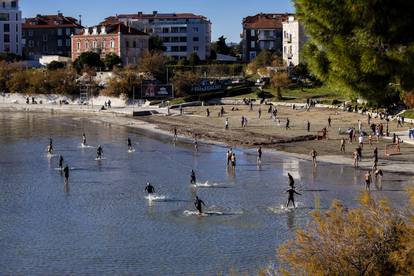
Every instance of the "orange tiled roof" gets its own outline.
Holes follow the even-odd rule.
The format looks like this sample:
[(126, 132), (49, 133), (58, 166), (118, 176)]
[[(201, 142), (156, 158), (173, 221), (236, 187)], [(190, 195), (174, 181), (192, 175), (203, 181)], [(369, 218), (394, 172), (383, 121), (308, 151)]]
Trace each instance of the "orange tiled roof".
[(285, 22), (291, 14), (286, 13), (284, 14), (265, 14), (261, 13), (254, 16), (249, 16), (243, 19), (243, 27), (249, 29), (274, 29), (283, 28), (283, 22)]

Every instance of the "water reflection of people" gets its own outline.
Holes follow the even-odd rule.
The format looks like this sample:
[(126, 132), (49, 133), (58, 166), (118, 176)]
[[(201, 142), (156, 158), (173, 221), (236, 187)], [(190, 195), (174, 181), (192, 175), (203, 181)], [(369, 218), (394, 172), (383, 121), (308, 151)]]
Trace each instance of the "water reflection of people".
[(67, 164), (63, 170), (64, 176), (64, 192), (67, 193), (69, 192), (69, 167)]
[(288, 229), (292, 231), (295, 230), (295, 212), (288, 212), (287, 215), (287, 225)]

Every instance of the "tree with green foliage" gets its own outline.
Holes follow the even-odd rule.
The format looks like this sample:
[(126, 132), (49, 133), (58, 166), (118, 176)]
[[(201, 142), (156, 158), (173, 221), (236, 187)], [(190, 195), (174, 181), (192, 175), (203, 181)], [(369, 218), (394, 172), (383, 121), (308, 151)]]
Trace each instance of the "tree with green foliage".
[(52, 71), (53, 70), (61, 69), (65, 67), (65, 63), (57, 61), (53, 61), (51, 62), (46, 66), (48, 70)]
[(121, 67), (122, 65), (122, 60), (117, 54), (113, 53), (107, 53), (105, 57), (103, 61), (103, 62), (108, 70), (112, 70), (115, 66), (117, 66)]
[(81, 72), (85, 70), (89, 70), (91, 69), (98, 70), (104, 67), (105, 66), (103, 62), (101, 60), (100, 55), (94, 52), (84, 52), (74, 61), (74, 65), (75, 69), (79, 72)]
[(224, 36), (220, 36), (217, 41), (211, 44), (211, 49), (217, 54), (229, 55), (231, 52), (231, 48), (227, 46), (226, 39)]
[(200, 59), (197, 53), (196, 52), (192, 52), (194, 53), (191, 53), (188, 59), (188, 62), (190, 66), (196, 66), (200, 63)]
[(179, 71), (174, 73), (174, 75), (171, 81), (172, 81), (174, 87), (175, 95), (176, 97), (180, 97), (185, 96), (191, 93), (191, 90), (192, 86), (198, 84), (200, 80), (200, 77), (196, 74), (190, 71)]
[(164, 46), (163, 42), (162, 38), (161, 38), (158, 36), (151, 36), (149, 39), (149, 50), (152, 51), (159, 51), (164, 52), (168, 49)]
[(301, 0), (294, 0), (299, 18), (311, 38), (304, 50), (305, 58), (310, 69), (319, 79), (342, 91), (351, 95), (357, 95), (366, 99), (373, 104), (385, 104), (399, 92), (414, 91), (414, 16), (414, 2), (403, 0), (390, 1), (386, 0), (321, 0), (317, 1)]
[(166, 65), (169, 60), (168, 59), (164, 54), (163, 52), (157, 51), (147, 51), (142, 56), (138, 66), (140, 71), (143, 72), (152, 74), (157, 80), (161, 81), (165, 81), (166, 77)]

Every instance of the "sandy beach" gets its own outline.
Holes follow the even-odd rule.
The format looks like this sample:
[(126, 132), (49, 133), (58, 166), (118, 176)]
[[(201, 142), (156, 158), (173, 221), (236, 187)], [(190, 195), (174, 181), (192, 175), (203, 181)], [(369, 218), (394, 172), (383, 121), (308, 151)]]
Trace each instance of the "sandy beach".
[[(231, 147), (257, 148), (262, 145), (264, 152), (271, 152), (307, 160), (311, 159), (309, 153), (314, 148), (318, 153), (318, 161), (353, 166), (352, 153), (357, 146), (357, 142), (346, 143), (346, 153), (340, 153), (340, 140), (348, 136), (343, 134), (350, 126), (358, 129), (358, 119), (362, 122), (363, 129), (368, 131), (367, 116), (356, 113), (345, 112), (334, 109), (313, 108), (309, 111), (302, 109), (294, 110), (290, 107), (277, 107), (279, 120), (273, 120), (268, 112), (268, 106), (264, 105), (260, 106), (262, 112), (259, 120), (259, 106), (254, 106), (252, 112), (248, 106), (242, 105), (235, 106), (236, 110), (232, 111), (233, 106), (228, 105), (224, 106), (225, 112), (223, 117), (217, 116), (222, 106), (194, 107), (185, 107), (182, 116), (178, 110), (172, 110), (169, 116), (163, 114), (140, 117), (132, 117), (133, 107), (120, 107), (109, 110), (100, 111), (98, 107), (83, 106), (73, 104), (60, 106), (55, 104), (29, 105), (18, 103), (0, 103), (0, 111), (33, 112), (52, 112), (89, 117), (95, 121), (113, 124), (155, 132), (161, 135), (173, 135), (173, 129), (176, 128), (180, 139), (185, 139), (192, 143), (195, 133), (199, 142)], [(385, 146), (391, 143), (391, 139), (381, 138), (378, 142), (373, 138), (373, 145), (369, 145), (366, 137), (363, 149), (363, 159), (360, 163), (360, 168), (365, 169), (371, 168), (374, 147), (378, 147), (379, 153), (379, 167), (384, 171), (414, 174), (414, 147), (405, 143), (401, 144), (401, 155), (385, 156)], [(315, 139), (319, 132), (325, 126), (328, 131), (328, 139), (320, 140)], [(389, 128), (390, 132), (407, 130), (408, 126), (397, 128), (396, 122), (390, 122)], [(241, 127), (241, 116), (247, 117), (247, 127)], [(225, 130), (225, 121), (227, 117), (229, 122), (229, 129)], [(286, 130), (286, 118), (290, 119), (290, 127)], [(380, 118), (373, 118), (371, 122), (380, 123)], [(307, 120), (311, 123), (310, 132), (307, 131)], [(206, 108), (210, 109), (210, 116), (206, 117)], [(331, 127), (328, 126), (328, 117), (332, 118)]]

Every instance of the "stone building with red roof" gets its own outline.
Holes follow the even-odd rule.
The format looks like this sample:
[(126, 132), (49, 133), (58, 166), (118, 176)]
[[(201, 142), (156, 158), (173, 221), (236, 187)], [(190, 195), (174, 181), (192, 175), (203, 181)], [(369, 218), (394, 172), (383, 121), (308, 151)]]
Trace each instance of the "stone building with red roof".
[(108, 54), (113, 53), (117, 55), (122, 59), (123, 65), (137, 64), (144, 52), (148, 50), (149, 44), (149, 35), (146, 33), (121, 23), (116, 23), (107, 21), (109, 22), (92, 27), (86, 28), (79, 34), (72, 36), (72, 48), (71, 53), (72, 61), (76, 60), (83, 52), (96, 52), (103, 58)]
[(26, 18), (22, 28), (22, 32), (25, 43), (23, 54), (27, 59), (38, 59), (42, 56), (47, 55), (54, 55), (70, 57), (71, 55), (71, 36), (80, 32), (83, 28), (78, 20), (72, 17), (64, 16), (61, 12), (56, 15), (38, 15), (32, 18)]
[(243, 58), (244, 61), (248, 62), (254, 59), (260, 51), (265, 49), (274, 51), (278, 53), (282, 54), (283, 28), (283, 22), (287, 21), (290, 14), (285, 13), (283, 14), (267, 14), (261, 13), (254, 16), (249, 16), (243, 19), (242, 26), (243, 24), (243, 31), (241, 35), (242, 40)]

